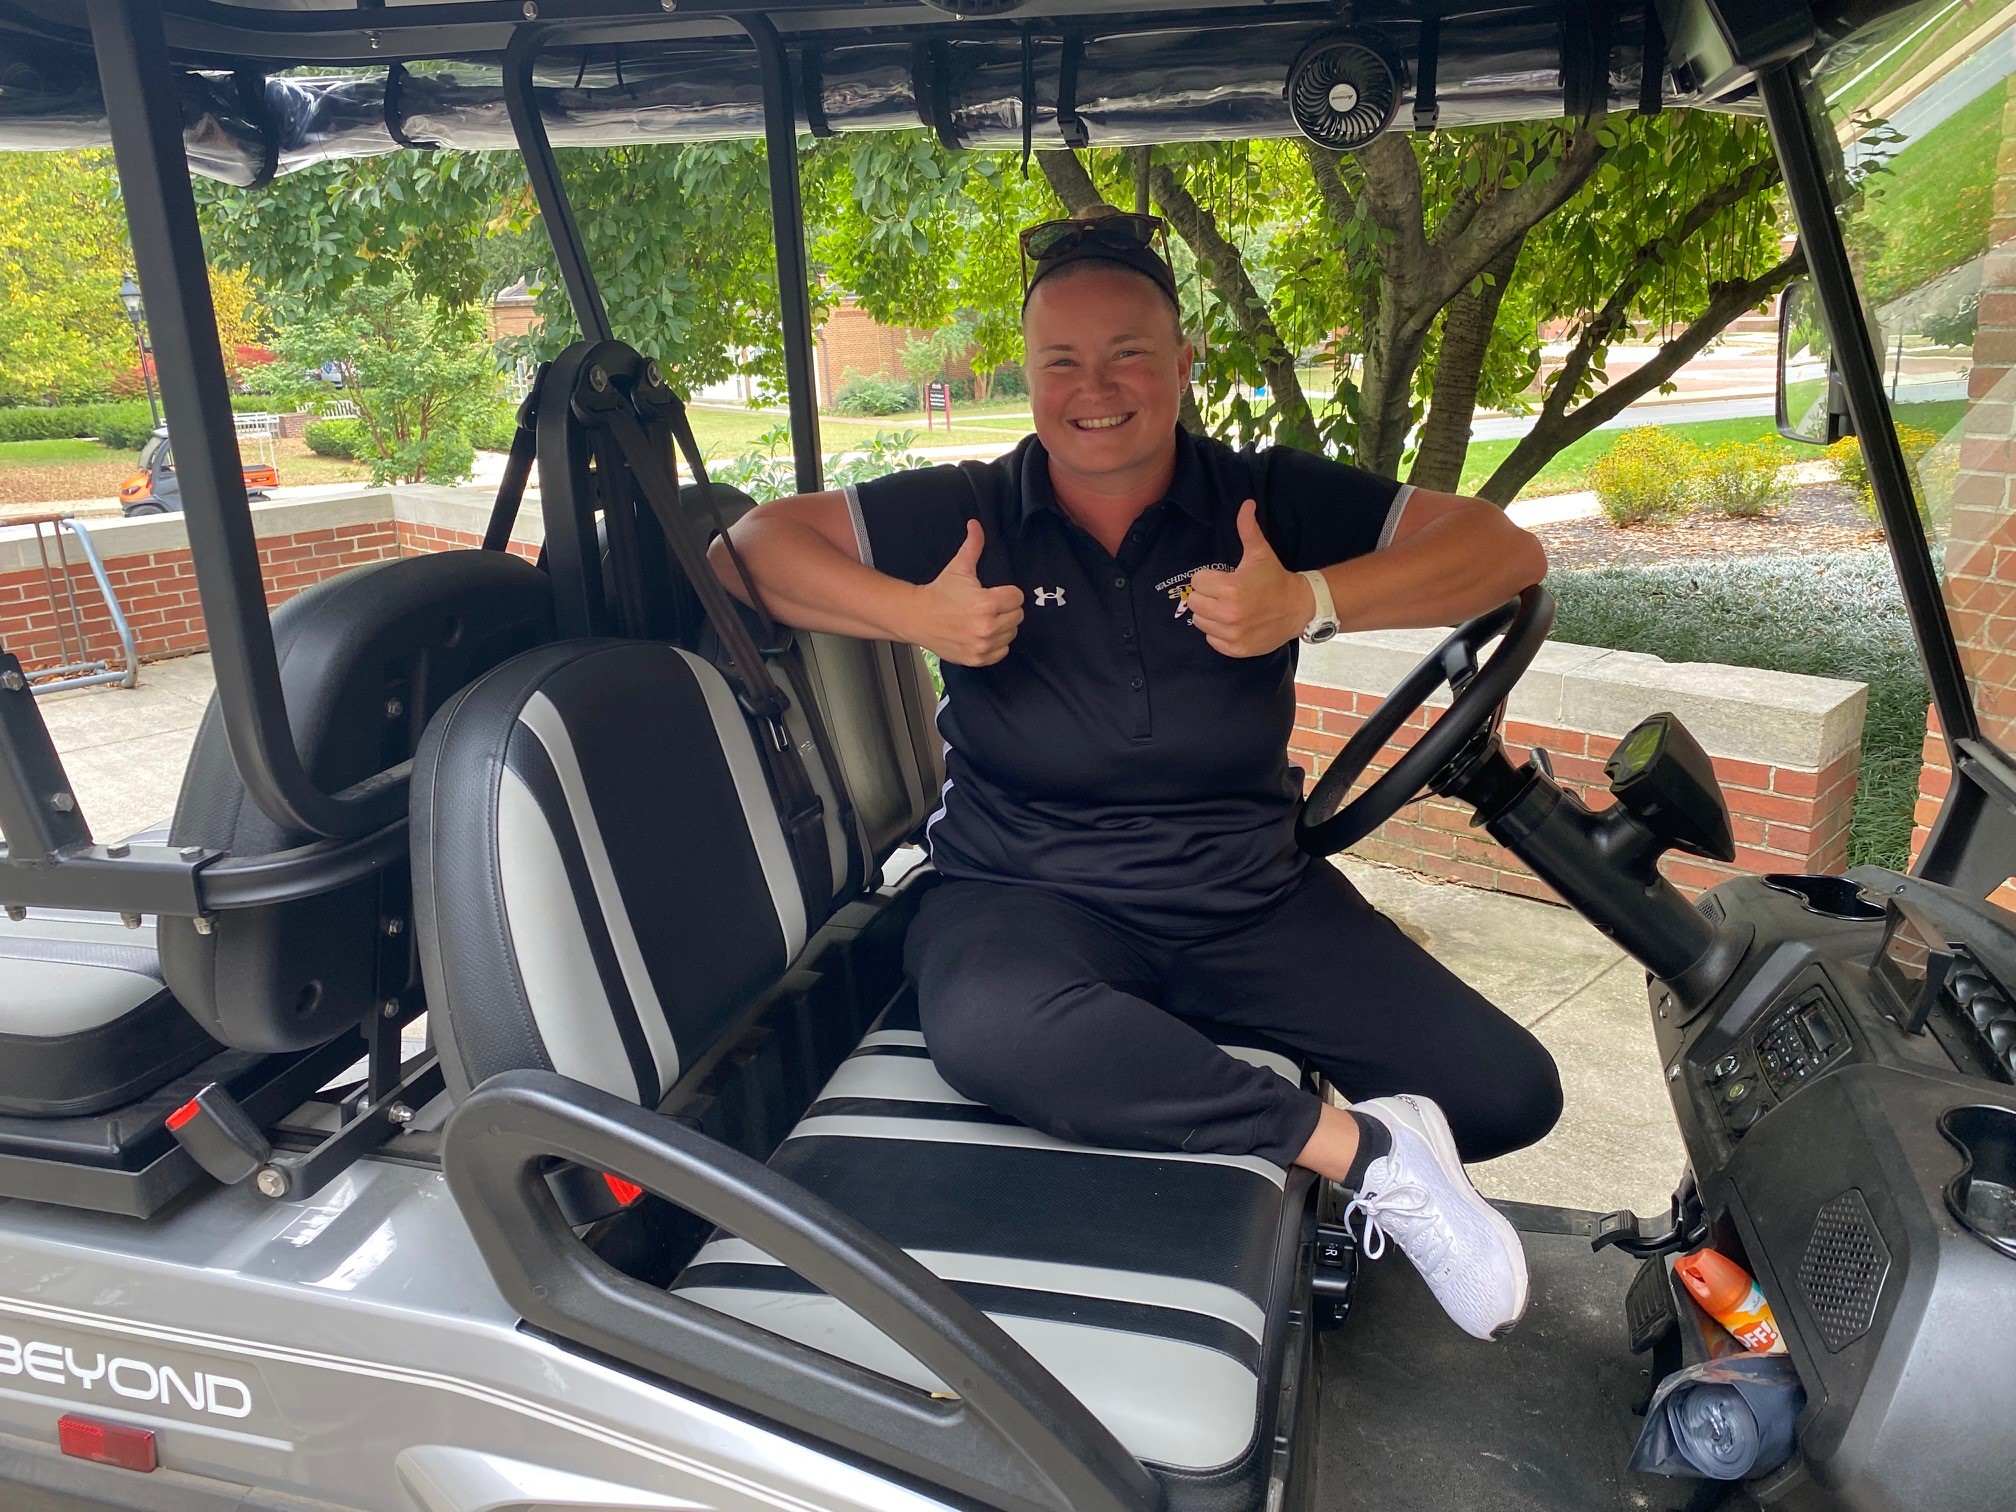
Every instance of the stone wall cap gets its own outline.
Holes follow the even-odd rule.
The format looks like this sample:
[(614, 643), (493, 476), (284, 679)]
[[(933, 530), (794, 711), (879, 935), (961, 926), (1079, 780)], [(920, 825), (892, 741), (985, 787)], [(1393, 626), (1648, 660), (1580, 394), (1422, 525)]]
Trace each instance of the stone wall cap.
[[(493, 491), (482, 488), (408, 483), (391, 489), (392, 507), (398, 521), (427, 525), (480, 537), (485, 535), (495, 500)], [(513, 541), (538, 544), (544, 541), (543, 518), (534, 493), (522, 501), (510, 535)]]
[[(1727, 758), (1819, 770), (1859, 746), (1868, 701), (1865, 683), (1715, 663), (1671, 663), (1649, 654), (1553, 642), (1546, 644), (1507, 702), (1511, 719), (1619, 738), (1651, 713), (1670, 712), (1678, 715), (1709, 753)], [(1449, 632), (1439, 629), (1363, 631), (1337, 637), (1323, 646), (1302, 648), (1298, 679), (1315, 685), (1383, 696)], [(1446, 707), (1446, 690), (1430, 702)]]

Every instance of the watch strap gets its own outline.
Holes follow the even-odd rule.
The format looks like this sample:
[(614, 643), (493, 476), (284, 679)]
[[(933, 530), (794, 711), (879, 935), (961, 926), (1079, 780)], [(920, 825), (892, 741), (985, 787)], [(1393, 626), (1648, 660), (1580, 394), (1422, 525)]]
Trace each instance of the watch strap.
[(1305, 637), (1327, 630), (1334, 632), (1337, 626), (1337, 621), (1332, 593), (1323, 572), (1316, 570), (1305, 570), (1299, 574), (1311, 587), (1315, 602), (1315, 613), (1300, 633)]

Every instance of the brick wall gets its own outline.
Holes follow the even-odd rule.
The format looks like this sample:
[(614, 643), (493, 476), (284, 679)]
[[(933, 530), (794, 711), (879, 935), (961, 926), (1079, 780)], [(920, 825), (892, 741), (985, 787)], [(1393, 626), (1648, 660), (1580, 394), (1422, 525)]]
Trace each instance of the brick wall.
[[(1690, 893), (1742, 872), (1839, 871), (1845, 867), (1866, 691), (1863, 684), (1702, 664), (1671, 665), (1653, 656), (1550, 644), (1513, 695), (1504, 734), (1515, 765), (1536, 745), (1548, 750), (1557, 777), (1594, 809), (1609, 805), (1603, 762), (1625, 732), (1651, 712), (1674, 711), (1709, 751), (1729, 805), (1738, 853), (1734, 867), (1669, 853), (1661, 869)], [(1441, 632), (1379, 632), (1304, 651), (1292, 750), (1313, 781), (1407, 669), (1439, 639)], [(1557, 901), (1552, 891), (1482, 829), (1471, 826), (1472, 809), (1453, 801), (1431, 798), (1414, 803), (1354, 848), (1354, 854), (1465, 884)], [(1444, 695), (1374, 759), (1372, 776), (1387, 769), (1448, 702)]]
[[(1952, 481), (1944, 563), (1945, 601), (1984, 736), (2005, 751), (2016, 750), (2016, 79), (2005, 85), (2001, 144), (1995, 168), (1988, 248), (1982, 260), (1977, 322), (1967, 380), (1967, 408), (1958, 432), (1957, 469)], [(1936, 715), (1929, 712), (1910, 857), (1914, 866), (1952, 781), (1949, 753)], [(1937, 472), (1926, 486), (1928, 513), (1935, 519), (1944, 512)], [(2016, 887), (2005, 882), (1990, 900), (2016, 910)]]
[[(348, 568), (392, 557), (480, 545), (490, 503), (481, 491), (416, 486), (327, 500), (255, 506), (252, 512), (269, 608)], [(204, 650), (208, 641), (183, 520), (178, 514), (87, 524), (142, 658)], [(77, 657), (62, 564), (48, 528), (43, 535), (57, 600), (42, 572), (42, 554), (29, 527), (0, 528), (0, 641), (31, 673)], [(69, 586), (84, 631), (83, 657), (118, 663), (124, 656), (108, 609), (75, 539), (65, 536)], [(529, 559), (538, 553), (536, 511), (515, 530), (510, 550)]]

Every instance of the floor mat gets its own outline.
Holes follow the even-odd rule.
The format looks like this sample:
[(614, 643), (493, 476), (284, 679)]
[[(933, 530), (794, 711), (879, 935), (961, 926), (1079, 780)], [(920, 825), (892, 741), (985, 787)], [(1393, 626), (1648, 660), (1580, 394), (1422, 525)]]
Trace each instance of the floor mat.
[[(1503, 1512), (1666, 1512), (1693, 1504), (1700, 1483), (1631, 1474), (1624, 1469), (1641, 1422), (1630, 1410), (1645, 1393), (1644, 1359), (1631, 1353), (1624, 1338), (1623, 1301), (1637, 1263), (1613, 1250), (1592, 1254), (1586, 1233), (1523, 1232), (1532, 1280), (1530, 1308), (1520, 1326), (1494, 1344), (1473, 1340), (1448, 1320), (1396, 1246), (1377, 1263), (1361, 1263), (1357, 1301), (1345, 1326), (1321, 1339), (1323, 1376), (1316, 1507), (1323, 1512), (1450, 1512), (1459, 1508)], [(1521, 1215), (1560, 1227), (1586, 1227), (1580, 1216), (1540, 1208)], [(1720, 1503), (1729, 1512), (1750, 1503), (1738, 1497)]]

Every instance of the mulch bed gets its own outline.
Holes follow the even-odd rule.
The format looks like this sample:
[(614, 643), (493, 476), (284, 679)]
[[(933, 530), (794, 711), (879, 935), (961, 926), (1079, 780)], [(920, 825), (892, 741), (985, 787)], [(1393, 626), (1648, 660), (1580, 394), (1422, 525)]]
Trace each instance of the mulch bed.
[(119, 487), (137, 470), (133, 460), (123, 459), (113, 461), (0, 467), (0, 506), (53, 501), (92, 500), (115, 501)]
[(1706, 514), (1690, 516), (1672, 525), (1617, 527), (1600, 517), (1537, 527), (1535, 532), (1546, 547), (1552, 571), (1714, 558), (1831, 553), (1881, 544), (1883, 537), (1862, 512), (1852, 490), (1831, 482), (1797, 487), (1792, 502), (1773, 516), (1755, 519), (1738, 519)]

